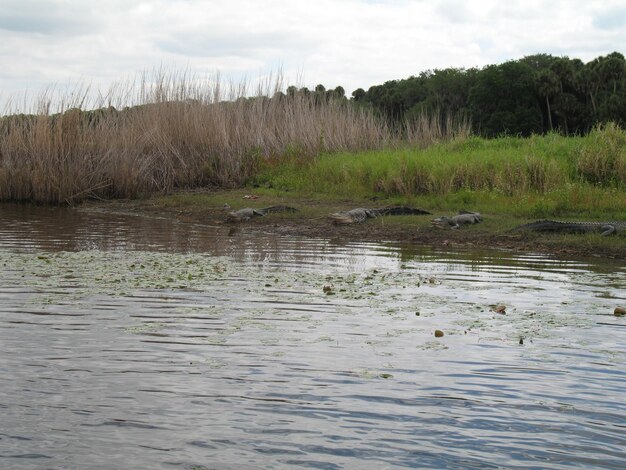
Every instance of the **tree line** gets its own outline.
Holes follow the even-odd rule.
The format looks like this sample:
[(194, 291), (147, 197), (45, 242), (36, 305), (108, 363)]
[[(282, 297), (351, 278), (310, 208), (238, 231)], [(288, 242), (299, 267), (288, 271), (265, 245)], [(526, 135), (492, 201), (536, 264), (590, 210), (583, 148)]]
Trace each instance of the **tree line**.
[[(614, 52), (585, 63), (578, 59), (541, 54), (527, 56), (521, 59), (481, 68), (453, 68), (429, 70), (403, 80), (394, 80), (370, 87), (366, 92), (361, 87), (352, 93), (351, 101), (372, 108), (393, 123), (403, 123), (424, 115), (438, 115), (445, 119), (451, 116), (470, 120), (475, 132), (486, 137), (494, 137), (505, 134), (525, 136), (555, 131), (568, 135), (586, 133), (599, 123), (612, 121), (624, 128), (626, 124), (626, 62), (622, 53)], [(331, 96), (339, 97), (344, 95), (342, 87), (330, 91)], [(318, 85), (313, 93), (328, 95), (329, 91)]]
[[(626, 129), (626, 60), (621, 52), (613, 52), (605, 56), (600, 56), (587, 63), (566, 57), (556, 57), (549, 54), (536, 54), (500, 64), (488, 65), (482, 68), (452, 68), (429, 70), (405, 79), (395, 80), (372, 86), (366, 91), (360, 87), (348, 98), (343, 87), (327, 88), (320, 83), (312, 90), (290, 86), (284, 91), (276, 91), (273, 96), (238, 97), (237, 101), (282, 100), (297, 96), (310, 98), (309, 102), (316, 104), (332, 101), (353, 104), (369, 108), (400, 130), (420, 118), (440, 119), (442, 127), (451, 122), (471, 124), (473, 132), (482, 136), (518, 135), (525, 136), (556, 131), (566, 135), (586, 134), (599, 123), (613, 122)], [(89, 122), (96, 125), (103, 116), (119, 113), (113, 107), (82, 112), (89, 114)], [(0, 118), (0, 123), (8, 124), (35, 119), (33, 115), (16, 115)], [(131, 111), (150, 104), (128, 107), (123, 111)], [(196, 99), (185, 99), (189, 104)]]

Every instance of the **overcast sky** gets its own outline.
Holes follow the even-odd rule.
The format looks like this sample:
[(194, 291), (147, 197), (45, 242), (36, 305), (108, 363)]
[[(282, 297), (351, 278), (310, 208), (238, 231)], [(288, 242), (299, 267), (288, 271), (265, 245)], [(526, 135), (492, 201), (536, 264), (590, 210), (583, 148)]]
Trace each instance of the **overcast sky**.
[(79, 81), (102, 87), (161, 65), (167, 68), (186, 69), (200, 75), (220, 72), (221, 76), (237, 81), (245, 76), (252, 80), (280, 69), (287, 83), (312, 88), (320, 82), (330, 89), (341, 84), (349, 95), (352, 90), (410, 76), (429, 69), (453, 67), (480, 67), (538, 53), (590, 60), (617, 50), (626, 54), (626, 0), (620, 0), (496, 0), (474, 1), (450, 0), (309, 0), (305, 1), (259, 0), (0, 0), (0, 92), (4, 95), (29, 89), (37, 91), (50, 84), (67, 84)]

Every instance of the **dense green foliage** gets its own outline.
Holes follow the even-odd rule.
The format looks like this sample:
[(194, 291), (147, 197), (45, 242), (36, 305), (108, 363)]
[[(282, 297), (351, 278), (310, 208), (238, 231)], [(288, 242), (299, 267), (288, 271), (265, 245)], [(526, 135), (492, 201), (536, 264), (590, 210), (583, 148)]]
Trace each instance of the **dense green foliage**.
[(539, 54), (497, 65), (490, 65), (480, 69), (463, 69), (451, 68), (424, 72), (406, 79), (389, 81), (366, 90), (358, 89), (352, 93), (352, 101), (373, 107), (392, 122), (404, 122), (425, 113), (431, 114), (437, 112), (441, 116), (465, 117), (471, 119), (474, 132), (486, 137), (496, 137), (504, 134), (527, 136), (533, 134), (543, 134), (553, 130), (570, 135), (588, 133), (596, 124), (612, 121), (624, 127), (626, 123), (626, 62), (622, 53), (614, 52), (585, 63), (577, 59)]

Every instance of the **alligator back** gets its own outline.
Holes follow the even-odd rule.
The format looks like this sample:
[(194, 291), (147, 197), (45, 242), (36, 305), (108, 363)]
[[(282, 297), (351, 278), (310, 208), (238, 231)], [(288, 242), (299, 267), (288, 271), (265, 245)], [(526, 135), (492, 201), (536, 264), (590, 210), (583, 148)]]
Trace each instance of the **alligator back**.
[(403, 206), (394, 206), (380, 209), (357, 208), (349, 211), (333, 213), (329, 217), (334, 224), (339, 225), (358, 223), (364, 222), (367, 218), (374, 218), (379, 216), (396, 215), (417, 215), (430, 214), (430, 213), (422, 209)]
[[(264, 208), (257, 209), (249, 208), (244, 208), (236, 211), (232, 211), (228, 213), (227, 217), (227, 221), (232, 222), (241, 222), (246, 221), (259, 216), (264, 216), (269, 213), (280, 212), (296, 212), (297, 209), (288, 206), (278, 205)], [(229, 208), (229, 206), (225, 206), (225, 208)]]
[(548, 220), (541, 220), (521, 225), (512, 230), (528, 230), (540, 232), (573, 233), (585, 233), (598, 232), (605, 236), (613, 234), (621, 230), (626, 230), (626, 222), (576, 222)]
[(339, 212), (331, 214), (329, 217), (334, 224), (339, 225), (344, 225), (364, 222), (368, 218), (372, 218), (378, 215), (376, 210), (367, 209), (363, 208), (357, 208), (349, 211)]
[(227, 217), (227, 222), (240, 222), (248, 220), (254, 217), (262, 214), (258, 213), (255, 209), (249, 208), (246, 208), (235, 211), (228, 212)]
[(377, 212), (380, 215), (430, 215), (431, 213), (423, 209), (419, 208), (415, 208), (404, 206), (394, 206), (385, 208), (372, 210)]
[(440, 227), (450, 227), (454, 229), (458, 229), (463, 225), (470, 224), (474, 224), (482, 222), (482, 218), (481, 214), (476, 212), (460, 211), (458, 215), (455, 215), (450, 217), (444, 216), (432, 220), (433, 225)]
[(269, 214), (267, 213), (286, 212), (298, 212), (298, 209), (289, 206), (281, 205), (275, 205), (277, 206), (272, 206), (264, 208), (258, 209), (256, 211), (264, 215)]

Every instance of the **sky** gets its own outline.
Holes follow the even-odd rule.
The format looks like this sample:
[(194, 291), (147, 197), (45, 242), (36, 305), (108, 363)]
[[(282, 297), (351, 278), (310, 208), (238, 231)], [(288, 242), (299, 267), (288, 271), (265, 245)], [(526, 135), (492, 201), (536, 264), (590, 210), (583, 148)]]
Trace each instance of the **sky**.
[(480, 67), (538, 53), (579, 58), (585, 62), (614, 51), (626, 53), (626, 0), (486, 0), (482, 1), (442, 0), (261, 0), (0, 0), (0, 97), (39, 91), (48, 87), (82, 83), (101, 89), (144, 72), (160, 68), (186, 71), (198, 76), (218, 74), (230, 81), (255, 80), (280, 72), (286, 85), (314, 87), (321, 82), (329, 89), (341, 85), (349, 95), (353, 90), (411, 76), (430, 69), (454, 67), (461, 68)]

